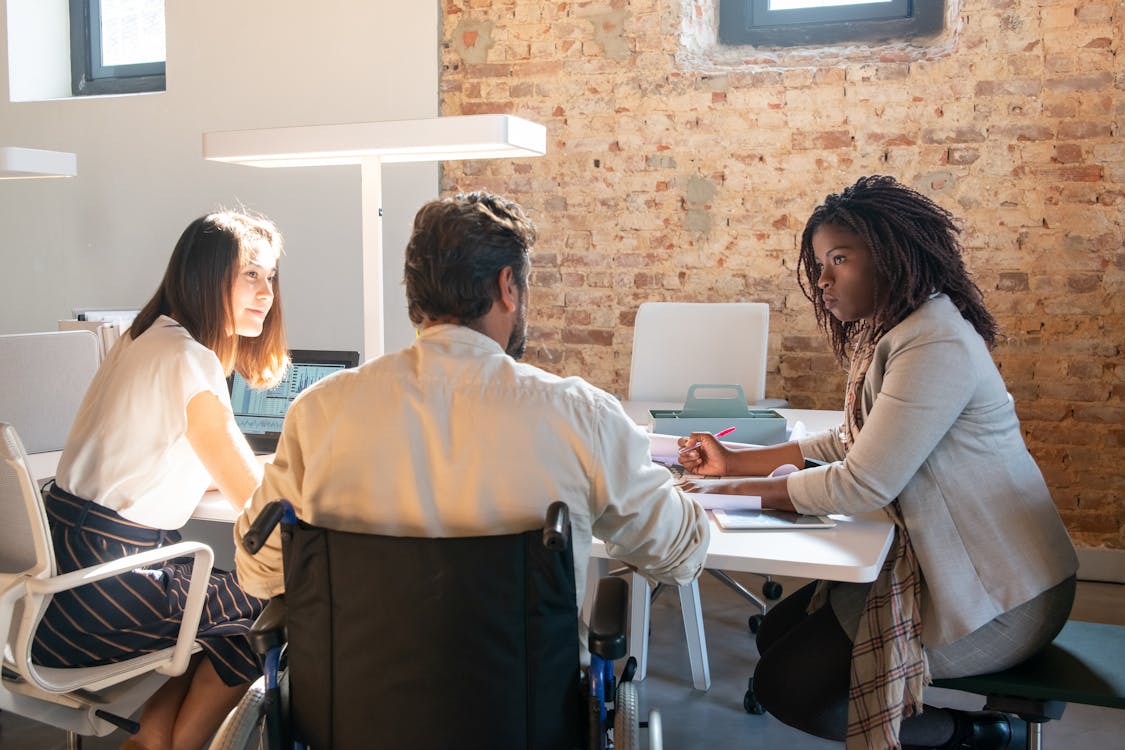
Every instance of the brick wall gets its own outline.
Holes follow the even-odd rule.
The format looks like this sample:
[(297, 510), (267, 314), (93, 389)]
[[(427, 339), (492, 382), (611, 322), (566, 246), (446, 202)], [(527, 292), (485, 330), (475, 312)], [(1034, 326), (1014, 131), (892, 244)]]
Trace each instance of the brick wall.
[(534, 255), (529, 361), (559, 374), (578, 374), (616, 394), (626, 391), (634, 313), (642, 300), (764, 301), (772, 305), (768, 395), (785, 395), (794, 407), (840, 409), (844, 380), (795, 281), (796, 250), (804, 220), (821, 199), (867, 173), (887, 173), (931, 195), (963, 220), (968, 262), (1007, 338), (994, 352), (1015, 402), (1030, 447), (1078, 544), (1125, 547), (1125, 150), (1119, 123), (1125, 115), (1125, 8), (1119, 0), (953, 0), (945, 33), (923, 46), (893, 45), (876, 50), (835, 49), (775, 53), (714, 46), (715, 0), (443, 0), (441, 111), (445, 115), (504, 112), (546, 124), (549, 154), (534, 160), (451, 163), (443, 171), (443, 191), (486, 189), (508, 195), (529, 209), (542, 233)]

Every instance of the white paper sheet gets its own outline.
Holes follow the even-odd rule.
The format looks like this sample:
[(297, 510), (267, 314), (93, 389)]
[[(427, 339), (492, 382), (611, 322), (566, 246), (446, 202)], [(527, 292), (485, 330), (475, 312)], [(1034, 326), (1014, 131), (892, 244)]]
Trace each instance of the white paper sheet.
[(694, 499), (706, 510), (712, 510), (719, 509), (732, 511), (737, 510), (756, 510), (761, 508), (761, 496), (735, 495), (729, 495), (693, 492), (686, 493), (686, 495)]
[[(728, 510), (761, 509), (761, 500), (760, 496), (714, 494), (702, 492), (686, 492), (688, 496), (696, 500), (705, 509), (710, 510), (718, 508)], [(679, 466), (679, 455), (678, 436), (662, 434), (651, 434), (650, 439), (650, 453), (654, 462), (673, 467)], [(695, 485), (703, 487), (720, 480), (706, 478), (695, 475), (686, 475)], [(735, 446), (744, 445), (739, 443), (723, 443)], [(685, 477), (679, 477), (677, 483), (682, 482)]]

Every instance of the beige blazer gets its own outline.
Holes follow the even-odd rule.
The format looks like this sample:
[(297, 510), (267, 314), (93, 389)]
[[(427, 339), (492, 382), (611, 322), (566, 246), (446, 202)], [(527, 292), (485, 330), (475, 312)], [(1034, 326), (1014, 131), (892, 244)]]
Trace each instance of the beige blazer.
[(802, 512), (859, 514), (879, 509), (897, 497), (923, 573), (923, 642), (931, 648), (946, 645), (1076, 573), (1076, 554), (1040, 471), (1024, 444), (1013, 403), (983, 340), (945, 295), (936, 295), (888, 333), (878, 343), (861, 395), (865, 423), (846, 459), (836, 429), (799, 442), (805, 456), (835, 462), (790, 475), (787, 485), (795, 507)]

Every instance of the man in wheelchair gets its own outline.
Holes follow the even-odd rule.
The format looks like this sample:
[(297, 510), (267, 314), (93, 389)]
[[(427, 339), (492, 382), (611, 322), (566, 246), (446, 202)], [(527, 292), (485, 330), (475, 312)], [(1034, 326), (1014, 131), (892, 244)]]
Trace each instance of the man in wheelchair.
[[(511, 535), (542, 527), (549, 504), (560, 500), (566, 507), (571, 528), (567, 572), (572, 577), (575, 608), (583, 599), (592, 536), (605, 540), (608, 552), (657, 582), (683, 585), (699, 575), (707, 547), (708, 527), (703, 509), (673, 486), (669, 472), (649, 461), (647, 435), (633, 424), (615, 398), (576, 377), (560, 378), (518, 360), (526, 349), (530, 256), (536, 230), (518, 205), (492, 195), (476, 193), (428, 203), (418, 213), (406, 251), (405, 282), (411, 320), (421, 329), (413, 346), (324, 379), (301, 394), (287, 414), (275, 461), (266, 467), (263, 483), (236, 525), (238, 575), (246, 591), (265, 598), (281, 594), (310, 568), (310, 559), (289, 557), (283, 570), (281, 534), (272, 533), (255, 556), (240, 541), (269, 502), (284, 497), (302, 522), (324, 529), (390, 537), (435, 538)], [(429, 644), (416, 638), (418, 625), (398, 629), (387, 624), (378, 640), (347, 644), (341, 623), (365, 609), (384, 607), (392, 613), (402, 600), (446, 600), (460, 596), (479, 609), (499, 607), (510, 595), (491, 589), (522, 579), (524, 566), (500, 556), (476, 578), (447, 585), (456, 563), (440, 564), (429, 582), (400, 585), (412, 568), (428, 569), (419, 551), (412, 549), (377, 559), (333, 555), (332, 567), (350, 570), (345, 586), (357, 606), (345, 617), (336, 598), (318, 643), (327, 659), (346, 663), (353, 654), (375, 650), (396, 655), (403, 670), (382, 666), (369, 678), (371, 701), (403, 689), (393, 672), (428, 671), (435, 695), (442, 690), (441, 664), (429, 664), (427, 654), (439, 637), (457, 644), (469, 630), (431, 632)], [(463, 732), (457, 746), (500, 746)], [(527, 620), (545, 628), (552, 617), (533, 606)], [(496, 631), (492, 650), (513, 646), (509, 635)], [(575, 659), (566, 653), (549, 670), (569, 670)], [(413, 725), (404, 735), (415, 739), (430, 728)], [(446, 676), (462, 668), (461, 658), (445, 666)], [(588, 658), (585, 637), (578, 639), (582, 662)], [(349, 690), (322, 698), (341, 702)], [(450, 721), (436, 712), (429, 725)], [(290, 650), (297, 639), (290, 622)], [(527, 693), (529, 684), (510, 688)]]

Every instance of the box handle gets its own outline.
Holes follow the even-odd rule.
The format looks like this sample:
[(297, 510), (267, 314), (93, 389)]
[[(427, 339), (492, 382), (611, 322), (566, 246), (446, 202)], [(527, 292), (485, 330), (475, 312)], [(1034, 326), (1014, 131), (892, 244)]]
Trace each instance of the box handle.
[[(742, 386), (737, 384), (694, 384), (689, 387), (683, 410), (679, 415), (684, 418), (705, 417), (737, 418), (751, 416)], [(698, 395), (696, 391), (721, 394), (717, 396)]]

